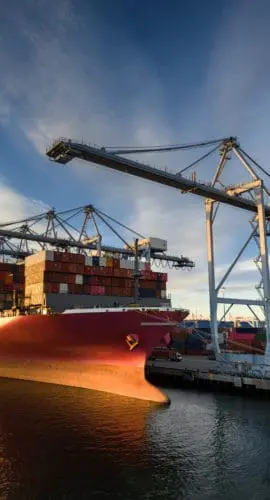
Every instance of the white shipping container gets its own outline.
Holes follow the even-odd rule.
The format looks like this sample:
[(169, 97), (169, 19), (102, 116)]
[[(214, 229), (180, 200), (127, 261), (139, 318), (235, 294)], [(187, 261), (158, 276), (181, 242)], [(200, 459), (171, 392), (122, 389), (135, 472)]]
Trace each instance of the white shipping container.
[(100, 257), (99, 259), (99, 263), (100, 267), (106, 267), (106, 257)]
[(25, 258), (25, 267), (31, 266), (38, 263), (46, 261), (54, 261), (54, 252), (50, 250), (44, 250), (40, 252), (38, 252)]
[(147, 240), (149, 240), (150, 246), (152, 249), (162, 251), (167, 251), (167, 241), (159, 238), (151, 237)]
[(145, 262), (139, 262), (139, 269), (140, 271), (145, 270)]
[(166, 298), (167, 294), (166, 296), (166, 290), (161, 290), (161, 298)]
[(85, 265), (88, 266), (92, 266), (92, 256), (85, 256)]
[(79, 285), (82, 285), (83, 283), (83, 275), (81, 275), (77, 274), (75, 278), (75, 283)]
[(60, 283), (59, 288), (59, 292), (63, 294), (69, 293), (68, 292), (68, 284), (64, 283)]

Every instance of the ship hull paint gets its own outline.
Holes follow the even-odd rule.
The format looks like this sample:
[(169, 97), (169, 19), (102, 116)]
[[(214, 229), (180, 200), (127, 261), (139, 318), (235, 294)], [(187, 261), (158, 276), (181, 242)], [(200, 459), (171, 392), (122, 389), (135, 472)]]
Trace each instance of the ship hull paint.
[[(132, 310), (128, 311), (67, 314), (22, 316), (11, 318), (0, 318), (0, 376), (94, 389), (131, 397), (164, 403), (168, 401), (167, 397), (158, 389), (145, 380), (144, 368), (146, 359), (151, 353), (154, 346), (159, 344), (162, 336), (176, 329), (168, 322), (181, 322), (184, 311), (175, 311), (148, 313), (141, 311)], [(137, 334), (139, 343), (131, 352), (125, 338), (130, 334)]]

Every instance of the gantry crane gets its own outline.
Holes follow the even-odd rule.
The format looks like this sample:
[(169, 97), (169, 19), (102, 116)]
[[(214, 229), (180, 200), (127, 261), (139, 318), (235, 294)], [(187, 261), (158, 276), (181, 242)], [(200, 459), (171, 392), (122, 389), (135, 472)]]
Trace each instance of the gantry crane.
[[(216, 355), (220, 357), (220, 349), (218, 337), (218, 319), (217, 314), (218, 304), (222, 303), (229, 306), (225, 314), (235, 304), (246, 304), (256, 316), (253, 307), (260, 306), (264, 313), (267, 335), (267, 345), (263, 363), (258, 359), (262, 372), (270, 361), (270, 288), (267, 237), (270, 233), (268, 229), (270, 216), (270, 207), (265, 203), (265, 199), (269, 199), (270, 194), (262, 178), (258, 177), (257, 170), (268, 176), (268, 172), (255, 161), (243, 150), (235, 137), (220, 139), (193, 144), (181, 145), (157, 146), (145, 148), (99, 148), (84, 144), (68, 139), (61, 139), (53, 143), (47, 152), (47, 156), (52, 160), (64, 165), (74, 159), (80, 159), (139, 177), (174, 188), (183, 193), (189, 193), (203, 197), (205, 201), (207, 236), (208, 265), (210, 309), (212, 337)], [(216, 284), (213, 232), (214, 221), (220, 204), (226, 204), (252, 213), (253, 217), (250, 222), (252, 226), (252, 231), (220, 282)], [(249, 243), (253, 238), (259, 247), (259, 254), (256, 259), (256, 264), (261, 276), (259, 286), (260, 298), (256, 299), (221, 297), (219, 294), (225, 282)], [(185, 150), (211, 146), (215, 147), (177, 173), (171, 173), (128, 158), (122, 155), (144, 153)], [(216, 152), (220, 153), (216, 170), (211, 180), (207, 183), (198, 182), (194, 174), (190, 180), (182, 174)], [(233, 153), (250, 177), (248, 182), (226, 186), (221, 178), (224, 168)]]

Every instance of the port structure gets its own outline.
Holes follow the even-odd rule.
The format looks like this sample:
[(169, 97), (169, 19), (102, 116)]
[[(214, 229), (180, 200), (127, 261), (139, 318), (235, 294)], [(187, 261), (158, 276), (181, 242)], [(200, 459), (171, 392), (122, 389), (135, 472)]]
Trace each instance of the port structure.
[[(140, 245), (129, 243), (120, 231), (125, 229), (125, 234), (130, 233), (135, 242), (148, 241), (146, 237), (118, 221), (92, 205), (88, 204), (84, 206), (57, 212), (54, 208), (42, 213), (21, 220), (11, 221), (0, 224), (0, 258), (10, 257), (17, 259), (22, 259), (38, 251), (50, 248), (61, 250), (75, 251), (86, 255), (94, 251), (98, 257), (104, 253), (125, 258), (132, 257), (143, 258), (149, 262), (154, 262), (161, 267), (172, 266), (177, 269), (191, 269), (196, 265), (188, 257), (168, 255), (167, 253), (158, 251), (149, 244)], [(104, 245), (102, 241), (102, 231), (104, 227), (123, 243), (124, 248)]]
[[(226, 360), (221, 352), (218, 337), (218, 324), (234, 305), (245, 304), (258, 320), (259, 319), (253, 307), (258, 305), (262, 310), (265, 320), (267, 336), (267, 343), (263, 361), (261, 356), (253, 357), (249, 356), (247, 361), (253, 361), (248, 366), (251, 371), (256, 363), (256, 369), (263, 377), (270, 363), (270, 289), (267, 238), (270, 233), (270, 207), (264, 202), (270, 194), (261, 177), (257, 174), (257, 170), (268, 176), (268, 172), (263, 168), (244, 151), (235, 137), (231, 137), (193, 144), (146, 147), (142, 148), (100, 148), (68, 139), (60, 139), (54, 142), (46, 153), (49, 159), (64, 165), (74, 159), (78, 159), (104, 166), (111, 169), (126, 173), (177, 189), (182, 193), (188, 193), (203, 197), (205, 201), (209, 288), (211, 329), (213, 346), (217, 359)], [(251, 226), (251, 233), (224, 275), (216, 285), (216, 277), (213, 226), (220, 204), (226, 204), (252, 213)], [(259, 254), (254, 260), (260, 274), (260, 282), (257, 288), (260, 296), (257, 300), (233, 298), (221, 296), (226, 281), (248, 245), (254, 239), (259, 249)], [(122, 155), (194, 149), (208, 146), (215, 147), (177, 173), (170, 173), (141, 162), (132, 160)], [(191, 179), (182, 176), (189, 168), (193, 168), (216, 151), (220, 154), (216, 171), (211, 181), (206, 183), (198, 182), (194, 173)], [(222, 174), (231, 154), (235, 156), (249, 175), (249, 182), (241, 184), (235, 184), (226, 187), (221, 179)], [(226, 359), (229, 363), (244, 359), (244, 356), (226, 355)], [(224, 304), (223, 316), (218, 321), (218, 304)]]

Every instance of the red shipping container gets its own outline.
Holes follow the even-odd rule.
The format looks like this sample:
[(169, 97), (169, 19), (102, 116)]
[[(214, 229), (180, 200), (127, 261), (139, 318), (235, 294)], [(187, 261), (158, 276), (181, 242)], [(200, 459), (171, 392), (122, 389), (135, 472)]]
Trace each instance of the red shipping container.
[(147, 262), (146, 264), (145, 262), (145, 271), (151, 271), (151, 264)]
[(120, 296), (120, 292), (121, 288), (117, 286), (112, 286), (112, 295), (115, 296)]
[(13, 283), (13, 289), (17, 291), (24, 291), (24, 284), (22, 283)]
[(83, 293), (86, 294), (90, 294), (91, 287), (88, 285), (83, 285)]
[(61, 262), (47, 261), (45, 263), (45, 270), (48, 271), (62, 271), (62, 266), (63, 264)]
[(125, 272), (126, 270), (126, 275), (129, 279), (130, 278), (133, 276), (133, 270), (131, 269), (126, 269)]
[(93, 276), (92, 276), (90, 280), (90, 285), (93, 286), (98, 286), (99, 284), (99, 277)]
[(152, 272), (150, 271), (142, 271), (142, 279), (148, 280), (148, 281), (152, 279), (152, 275), (151, 277)]
[(52, 293), (52, 285), (51, 283), (47, 283), (45, 284), (44, 285), (44, 292), (47, 293)]
[(77, 264), (84, 264), (85, 262), (85, 255), (81, 254), (76, 254), (76, 260)]
[(94, 276), (97, 276), (99, 274), (98, 270), (99, 272), (99, 267), (97, 266), (93, 267), (91, 267), (91, 270), (90, 274)]
[(125, 286), (126, 288), (130, 288), (134, 286), (134, 284), (133, 280), (129, 279), (125, 279), (124, 282), (125, 280)]
[(113, 267), (116, 268), (120, 268), (120, 261), (119, 259), (113, 258)]
[(90, 275), (92, 274), (92, 266), (84, 266), (84, 270), (83, 274)]
[(91, 295), (104, 295), (105, 293), (105, 287), (99, 286), (92, 286), (90, 287), (91, 289)]
[(119, 276), (123, 277), (127, 277), (127, 270), (125, 269), (120, 268), (119, 271)]
[(0, 274), (0, 281), (5, 284), (11, 284), (13, 280), (13, 274), (9, 271), (2, 271), (1, 269)]
[(61, 262), (62, 262), (62, 258), (63, 252), (58, 252), (54, 251), (54, 261)]
[(111, 280), (111, 285), (114, 287), (118, 287), (118, 285), (119, 279), (114, 277), (112, 277)]
[(13, 265), (8, 263), (0, 263), (0, 271), (7, 271), (11, 272), (13, 269)]
[(59, 283), (51, 283), (52, 291), (52, 293), (59, 293)]
[(76, 293), (76, 285), (74, 284), (69, 283), (68, 286), (68, 292), (69, 294), (73, 294)]
[(166, 282), (167, 282), (167, 277), (168, 277), (167, 273), (161, 273), (161, 281)]
[(76, 275), (74, 274), (68, 274), (67, 277), (67, 283), (70, 284), (75, 284), (76, 282)]
[(118, 277), (122, 276), (121, 275), (121, 269), (117, 268), (113, 268), (113, 276)]
[(75, 285), (75, 293), (78, 294), (83, 294), (84, 289), (83, 285)]
[(105, 272), (106, 276), (112, 276), (113, 274), (113, 269), (112, 267), (108, 267), (108, 266), (104, 269), (106, 269), (106, 274)]

